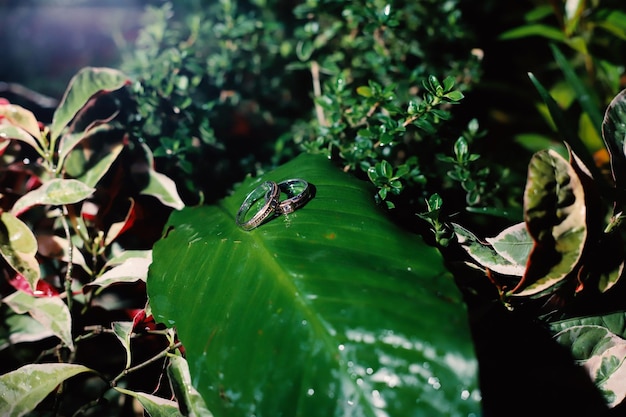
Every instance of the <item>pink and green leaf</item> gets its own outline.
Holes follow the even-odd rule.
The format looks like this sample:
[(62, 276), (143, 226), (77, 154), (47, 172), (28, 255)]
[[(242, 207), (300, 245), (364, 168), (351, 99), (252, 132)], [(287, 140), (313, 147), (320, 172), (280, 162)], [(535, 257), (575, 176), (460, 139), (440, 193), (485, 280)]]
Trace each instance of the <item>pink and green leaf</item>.
[(30, 229), (26, 224), (9, 212), (5, 212), (0, 215), (0, 221), (2, 225), (0, 232), (0, 253), (5, 260), (12, 268), (26, 279), (31, 290), (35, 290), (38, 281), (40, 277), (40, 270), (38, 262), (36, 258), (37, 248), (37, 242), (35, 237)]

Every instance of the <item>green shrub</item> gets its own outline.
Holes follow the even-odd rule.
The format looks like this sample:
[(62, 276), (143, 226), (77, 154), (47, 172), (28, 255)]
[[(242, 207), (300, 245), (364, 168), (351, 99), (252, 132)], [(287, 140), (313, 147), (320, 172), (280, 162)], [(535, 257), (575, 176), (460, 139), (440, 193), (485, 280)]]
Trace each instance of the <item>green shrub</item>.
[(326, 153), (347, 171), (352, 171), (377, 186), (377, 197), (391, 207), (396, 203), (423, 208), (425, 197), (435, 190), (456, 189), (458, 181), (467, 193), (466, 205), (497, 205), (495, 179), (504, 176), (497, 164), (465, 159), (459, 172), (453, 143), (463, 135), (469, 146), (480, 136), (475, 121), (466, 129), (467, 120), (453, 120), (451, 106), (461, 101), (464, 91), (470, 90), (480, 77), (480, 53), (472, 51), (472, 35), (465, 29), (457, 1), (395, 2), (366, 2), (309, 1), (296, 6), (280, 1), (222, 1), (215, 3), (187, 2), (147, 9), (143, 31), (124, 59), (123, 68), (138, 79), (132, 88), (137, 113), (129, 115), (133, 134), (153, 148), (157, 164), (180, 184), (187, 202), (197, 202), (201, 193), (210, 202), (224, 195), (233, 183), (285, 161), (302, 151)]

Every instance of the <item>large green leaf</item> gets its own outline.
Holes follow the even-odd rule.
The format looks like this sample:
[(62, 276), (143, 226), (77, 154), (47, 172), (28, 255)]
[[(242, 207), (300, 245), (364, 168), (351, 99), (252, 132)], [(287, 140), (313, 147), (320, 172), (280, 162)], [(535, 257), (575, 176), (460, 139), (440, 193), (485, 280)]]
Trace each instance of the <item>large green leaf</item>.
[[(447, 272), (438, 251), (424, 243), (420, 237), (398, 229), (372, 201), (372, 188), (335, 168), (326, 158), (318, 155), (303, 155), (260, 178), (246, 180), (233, 195), (213, 206), (188, 208), (172, 213), (165, 236), (154, 245), (147, 290), (156, 320), (176, 327), (187, 354), (192, 379), (214, 416), (418, 416), (463, 416), (480, 413), (480, 395), (477, 385), (477, 363), (468, 327), (466, 310), (451, 274)], [(314, 199), (290, 215), (277, 217), (247, 233), (235, 225), (236, 214), (247, 193), (266, 180), (279, 180), (297, 177), (305, 179), (317, 187)]]

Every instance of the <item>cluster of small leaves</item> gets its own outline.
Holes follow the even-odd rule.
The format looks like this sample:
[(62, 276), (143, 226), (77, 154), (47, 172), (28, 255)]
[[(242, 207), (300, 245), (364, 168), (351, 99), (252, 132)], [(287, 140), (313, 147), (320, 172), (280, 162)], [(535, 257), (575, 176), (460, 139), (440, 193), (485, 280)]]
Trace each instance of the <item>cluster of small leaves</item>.
[(258, 169), (259, 161), (269, 162), (273, 151), (273, 138), (288, 129), (283, 119), (297, 111), (298, 103), (294, 104), (289, 92), (283, 85), (285, 60), (291, 49), (285, 41), (285, 25), (278, 16), (280, 7), (264, 7), (258, 2), (224, 0), (208, 4), (193, 2), (164, 3), (161, 7), (148, 7), (142, 22), (143, 27), (135, 44), (129, 45), (121, 68), (136, 79), (131, 96), (136, 108), (128, 116), (131, 133), (152, 148), (159, 167), (176, 180), (186, 201), (197, 201), (201, 193), (211, 201), (223, 196), (228, 189), (245, 175)]
[(470, 53), (470, 38), (463, 27), (457, 1), (440, 2), (432, 0), (420, 3), (307, 1), (294, 7), (279, 0), (259, 2), (224, 0), (201, 8), (192, 2), (150, 9), (140, 38), (125, 60), (123, 68), (141, 80), (135, 87), (138, 115), (134, 121), (134, 134), (147, 142), (166, 171), (182, 171), (186, 189), (211, 193), (209, 200), (219, 196), (244, 172), (252, 172), (286, 160), (302, 150), (323, 151), (341, 160), (347, 170), (357, 170), (373, 180), (379, 189), (378, 198), (393, 206), (388, 196), (397, 194), (408, 185), (422, 187), (426, 180), (425, 167), (434, 178), (443, 171), (424, 164), (419, 155), (432, 153), (446, 140), (436, 133), (450, 117), (449, 106), (460, 101), (463, 93), (479, 76), (479, 59)]
[[(137, 391), (127, 380), (128, 375), (169, 358), (168, 372), (181, 381), (187, 371), (175, 333), (153, 321), (145, 292), (145, 282), (152, 257), (151, 244), (161, 233), (157, 222), (159, 209), (167, 213), (184, 205), (172, 180), (154, 170), (151, 152), (145, 145), (130, 141), (115, 116), (119, 114), (115, 97), (130, 81), (124, 73), (113, 69), (86, 67), (73, 78), (49, 126), (43, 126), (28, 109), (4, 101), (0, 103), (1, 175), (0, 253), (2, 264), (0, 353), (7, 360), (0, 379), (1, 402), (0, 415), (20, 416), (60, 405), (63, 413), (81, 413), (99, 405), (111, 393), (138, 400), (152, 416), (169, 415), (179, 409), (175, 401)], [(91, 383), (99, 392), (86, 393), (94, 399), (83, 404), (63, 396), (75, 376)], [(137, 230), (144, 217), (150, 217), (157, 234), (151, 238)], [(101, 348), (87, 364), (79, 359), (89, 355), (89, 341), (96, 341)], [(138, 356), (132, 346), (144, 339), (144, 351)], [(112, 336), (118, 340), (117, 351), (105, 341)], [(152, 391), (160, 384), (158, 376), (151, 382), (145, 381)], [(11, 354), (20, 351), (23, 355), (17, 360)], [(118, 291), (126, 295), (112, 298)], [(137, 359), (148, 354), (148, 360)]]
[(453, 232), (451, 227), (441, 219), (441, 210), (443, 205), (443, 201), (440, 195), (435, 193), (426, 200), (427, 211), (418, 214), (418, 216), (427, 222), (431, 226), (431, 230), (435, 237), (435, 240), (438, 245), (445, 247), (449, 244), (453, 237)]
[(493, 194), (498, 190), (493, 188), (493, 186), (498, 187), (498, 183), (489, 181), (490, 171), (490, 166), (476, 167), (474, 163), (480, 158), (480, 154), (470, 153), (469, 147), (473, 140), (483, 135), (486, 132), (480, 132), (477, 119), (472, 119), (468, 125), (468, 129), (458, 138), (453, 147), (454, 157), (443, 155), (437, 156), (440, 161), (449, 163), (453, 165), (453, 169), (447, 172), (447, 175), (455, 181), (458, 182), (466, 193), (466, 201), (468, 206), (475, 206), (480, 203), (481, 199)]
[[(416, 196), (423, 194), (429, 178), (436, 178), (443, 173), (443, 165), (424, 156), (443, 152), (445, 125), (452, 125), (450, 107), (460, 102), (464, 93), (479, 76), (478, 61), (467, 49), (461, 52), (456, 47), (468, 43), (455, 2), (423, 2), (419, 4), (399, 4), (392, 2), (354, 2), (310, 1), (296, 7), (293, 13), (303, 21), (296, 33), (298, 38), (297, 51), (299, 62), (289, 65), (294, 69), (307, 69), (312, 77), (316, 119), (307, 123), (303, 121), (292, 130), (294, 139), (308, 152), (323, 152), (341, 163), (346, 171), (352, 171), (369, 179), (377, 188), (377, 198), (391, 208), (395, 206), (393, 197), (412, 187)], [(434, 51), (442, 52), (435, 44), (449, 43), (457, 45), (436, 57)], [(442, 74), (443, 81), (431, 74)]]

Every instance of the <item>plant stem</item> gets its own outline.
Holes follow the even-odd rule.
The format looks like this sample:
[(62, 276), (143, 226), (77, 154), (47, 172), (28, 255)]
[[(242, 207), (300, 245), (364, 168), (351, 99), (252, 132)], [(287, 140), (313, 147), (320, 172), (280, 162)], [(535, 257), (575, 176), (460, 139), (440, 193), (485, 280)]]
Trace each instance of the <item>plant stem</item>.
[[(314, 97), (317, 98), (321, 97), (322, 93), (320, 79), (320, 73), (319, 64), (315, 61), (311, 61), (311, 72), (312, 76)], [(318, 122), (321, 126), (328, 126), (322, 107), (315, 101), (315, 109)]]
[(68, 242), (68, 247), (67, 251), (68, 259), (65, 277), (64, 282), (65, 289), (67, 296), (67, 302), (68, 308), (71, 312), (73, 298), (72, 295), (72, 279), (71, 277), (73, 269), (73, 245), (71, 241), (71, 237), (67, 220), (68, 212), (67, 207), (63, 205), (63, 214), (61, 218), (62, 223), (65, 235)]
[(170, 352), (177, 348), (182, 346), (181, 341), (169, 346), (158, 354), (151, 358), (133, 367), (125, 369), (109, 383), (111, 387), (115, 387), (118, 381), (128, 374), (141, 369), (165, 357)]

